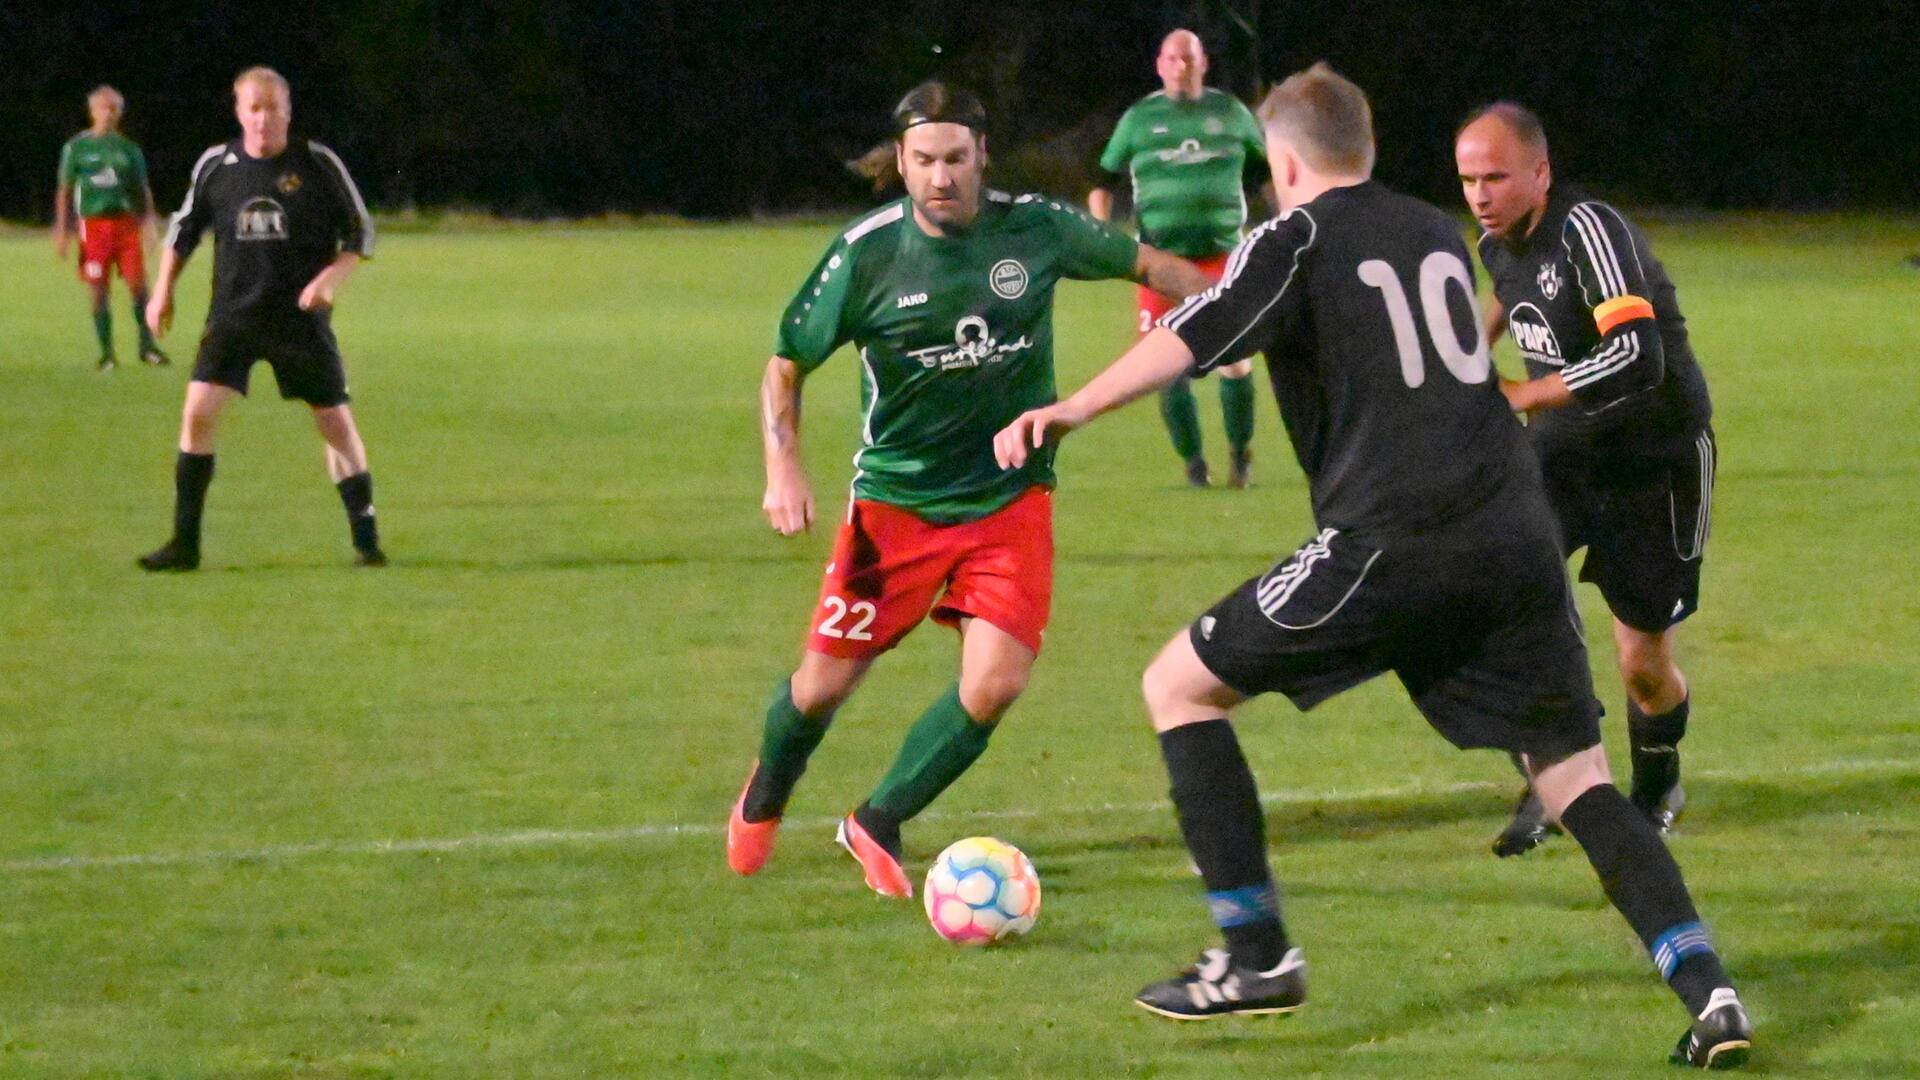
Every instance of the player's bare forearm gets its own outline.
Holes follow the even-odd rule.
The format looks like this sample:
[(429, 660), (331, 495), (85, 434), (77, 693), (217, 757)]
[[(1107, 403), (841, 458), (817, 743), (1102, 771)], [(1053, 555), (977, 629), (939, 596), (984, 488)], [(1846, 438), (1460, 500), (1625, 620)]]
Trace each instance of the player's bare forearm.
[(157, 335), (164, 336), (170, 326), (173, 313), (173, 287), (186, 262), (171, 245), (163, 245), (160, 264), (155, 279), (155, 286), (149, 298), (145, 315), (146, 324)]
[(306, 311), (330, 309), (334, 304), (337, 290), (361, 263), (364, 258), (356, 252), (341, 251), (330, 264), (319, 272), (302, 291), (298, 301), (299, 308)]
[(57, 256), (64, 258), (71, 227), (69, 194), (63, 184), (57, 190), (54, 212), (53, 235)]
[(815, 515), (814, 501), (799, 450), (802, 390), (805, 374), (794, 361), (777, 355), (768, 360), (760, 391), (763, 447), (767, 481), (762, 510), (775, 530), (789, 536), (809, 528)]
[(1024, 413), (996, 436), (994, 444), (997, 462), (1005, 469), (1022, 466), (1033, 450), (1087, 424), (1101, 415), (1168, 386), (1187, 373), (1194, 359), (1191, 350), (1177, 334), (1164, 328), (1155, 328), (1100, 374), (1061, 403)]
[(1506, 309), (1497, 298), (1491, 300), (1483, 316), (1483, 329), (1488, 346), (1496, 345), (1507, 326)]
[(1105, 187), (1096, 187), (1089, 194), (1087, 202), (1089, 214), (1095, 219), (1101, 221), (1112, 221), (1113, 196)]
[(1206, 290), (1213, 284), (1211, 280), (1195, 263), (1141, 243), (1135, 267), (1135, 279), (1165, 296), (1181, 299)]
[(1524, 380), (1501, 379), (1501, 388), (1514, 412), (1558, 409), (1572, 403), (1574, 399), (1571, 391), (1560, 374), (1554, 373), (1538, 379)]

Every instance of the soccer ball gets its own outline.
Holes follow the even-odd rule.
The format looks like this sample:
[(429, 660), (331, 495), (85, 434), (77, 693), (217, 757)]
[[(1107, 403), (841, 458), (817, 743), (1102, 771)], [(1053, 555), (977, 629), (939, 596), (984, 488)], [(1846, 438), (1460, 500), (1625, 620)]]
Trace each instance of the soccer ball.
[(1011, 845), (991, 837), (974, 837), (955, 842), (940, 854), (928, 871), (923, 892), (925, 908), (933, 929), (946, 940), (962, 946), (981, 946), (1028, 932), (1036, 921), (1041, 901), (1041, 885), (1028, 856)]

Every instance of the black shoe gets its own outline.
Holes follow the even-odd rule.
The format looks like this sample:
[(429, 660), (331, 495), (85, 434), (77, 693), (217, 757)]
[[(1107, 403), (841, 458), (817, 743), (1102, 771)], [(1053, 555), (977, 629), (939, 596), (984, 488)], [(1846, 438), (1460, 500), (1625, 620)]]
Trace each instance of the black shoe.
[(1238, 449), (1231, 451), (1228, 487), (1235, 489), (1244, 489), (1251, 486), (1251, 476), (1252, 454), (1250, 449)]
[(97, 360), (96, 369), (102, 372), (109, 372), (114, 370), (117, 366), (117, 360), (112, 354), (103, 355)]
[(1196, 456), (1187, 460), (1185, 467), (1187, 481), (1190, 486), (1197, 488), (1209, 488), (1211, 484), (1211, 477), (1209, 468), (1203, 456)]
[(1752, 1040), (1752, 1025), (1732, 988), (1719, 988), (1713, 992), (1707, 1007), (1681, 1038), (1668, 1059), (1672, 1064), (1707, 1069), (1732, 1069), (1745, 1064), (1749, 1056)]
[(1306, 999), (1305, 962), (1300, 948), (1289, 949), (1278, 966), (1266, 973), (1234, 963), (1229, 953), (1220, 949), (1206, 949), (1194, 966), (1178, 977), (1148, 985), (1135, 997), (1135, 1004), (1155, 1014), (1179, 1020), (1199, 1020), (1228, 1015), (1271, 1015), (1292, 1013), (1302, 1007)]
[(155, 572), (172, 571), (190, 571), (196, 569), (200, 562), (200, 554), (197, 548), (190, 547), (170, 539), (166, 544), (152, 552), (139, 558), (137, 562), (142, 569)]
[(141, 351), (141, 362), (154, 366), (168, 366), (171, 362), (169, 357), (155, 345), (149, 345)]
[(1545, 841), (1549, 834), (1560, 832), (1559, 828), (1548, 821), (1543, 804), (1530, 787), (1523, 791), (1516, 805), (1511, 822), (1496, 838), (1492, 845), (1493, 853), (1502, 858), (1524, 855)]
[(383, 551), (378, 548), (356, 548), (355, 565), (360, 567), (379, 568), (388, 566), (389, 562)]
[(1679, 782), (1680, 765), (1677, 750), (1671, 747), (1645, 747), (1632, 750), (1633, 774), (1629, 800), (1645, 814), (1662, 833), (1669, 831), (1684, 809), (1687, 798)]

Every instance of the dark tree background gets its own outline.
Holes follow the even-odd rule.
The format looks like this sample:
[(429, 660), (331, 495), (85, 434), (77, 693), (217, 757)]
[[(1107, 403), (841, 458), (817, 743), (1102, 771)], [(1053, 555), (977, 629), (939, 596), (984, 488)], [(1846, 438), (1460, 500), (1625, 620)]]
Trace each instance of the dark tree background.
[(987, 0), (874, 4), (809, 0), (341, 0), (312, 4), (0, 0), (0, 217), (46, 220), (59, 144), (85, 123), (83, 93), (107, 80), (129, 97), (128, 132), (147, 148), (161, 204), (175, 206), (198, 151), (232, 133), (229, 79), (253, 62), (277, 66), (295, 86), (296, 130), (327, 140), (352, 165), (370, 201), (385, 209), (456, 207), (527, 216), (662, 211), (703, 217), (844, 207), (869, 197), (841, 164), (886, 135), (886, 111), (908, 85), (935, 74), (976, 87), (990, 104), (997, 183), (1083, 194), (1101, 141), (1120, 110), (1155, 85), (1151, 57), (1164, 30), (1183, 24), (1201, 30), (1214, 57), (1213, 82), (1244, 94), (1322, 57), (1363, 85), (1375, 99), (1384, 180), (1441, 201), (1453, 198), (1449, 136), (1471, 104), (1505, 95), (1532, 103), (1547, 120), (1560, 170), (1630, 202), (1707, 207), (1910, 207), (1920, 201), (1920, 19), (1914, 0), (1836, 0), (1832, 3), (1689, 0), (1489, 0), (1475, 5), (1351, 0), (1198, 0), (1123, 4)]

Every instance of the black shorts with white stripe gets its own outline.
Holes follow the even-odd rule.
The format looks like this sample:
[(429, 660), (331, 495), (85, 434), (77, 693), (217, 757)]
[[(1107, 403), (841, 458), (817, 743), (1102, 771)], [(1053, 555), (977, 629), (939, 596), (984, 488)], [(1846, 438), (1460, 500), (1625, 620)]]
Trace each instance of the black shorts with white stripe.
[(1496, 528), (1392, 540), (1380, 547), (1336, 529), (1325, 529), (1273, 569), (1241, 585), (1192, 624), (1188, 636), (1201, 662), (1220, 680), (1244, 695), (1283, 692), (1303, 711), (1389, 670), (1397, 675), (1430, 725), (1461, 749), (1488, 747), (1557, 759), (1598, 743), (1602, 708), (1594, 692), (1583, 635), (1562, 560), (1542, 516), (1528, 515)]
[(1692, 615), (1698, 608), (1701, 573), (1712, 520), (1712, 497), (1717, 464), (1717, 444), (1710, 427), (1701, 429), (1680, 449), (1634, 458), (1629, 465), (1599, 470), (1547, 462), (1546, 473), (1549, 501), (1558, 519), (1568, 555), (1586, 548), (1578, 579), (1598, 586), (1614, 616), (1629, 626), (1648, 633), (1661, 633)]

